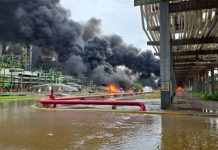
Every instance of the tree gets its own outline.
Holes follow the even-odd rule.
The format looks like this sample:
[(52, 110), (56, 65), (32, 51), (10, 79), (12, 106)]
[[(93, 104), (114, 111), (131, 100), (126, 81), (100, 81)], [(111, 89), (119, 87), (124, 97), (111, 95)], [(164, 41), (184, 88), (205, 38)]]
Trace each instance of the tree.
[(141, 83), (134, 83), (133, 87), (138, 90), (141, 90), (143, 87)]

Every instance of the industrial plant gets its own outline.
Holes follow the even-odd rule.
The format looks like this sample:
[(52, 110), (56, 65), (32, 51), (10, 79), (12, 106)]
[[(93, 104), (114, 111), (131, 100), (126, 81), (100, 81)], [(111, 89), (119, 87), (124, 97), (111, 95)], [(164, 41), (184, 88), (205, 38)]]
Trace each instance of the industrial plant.
[(12, 52), (9, 51), (9, 47), (6, 43), (2, 43), (1, 45), (0, 43), (0, 92), (23, 92), (32, 91), (34, 87), (39, 86), (37, 85), (52, 84), (62, 84), (64, 83), (76, 87), (78, 87), (80, 83), (79, 79), (73, 76), (71, 76), (63, 75), (63, 73), (54, 69), (49, 69), (51, 70), (47, 71), (41, 69), (37, 69), (37, 70), (32, 68), (32, 46), (28, 44), (23, 44), (22, 47), (22, 51), (20, 54), (16, 54)]

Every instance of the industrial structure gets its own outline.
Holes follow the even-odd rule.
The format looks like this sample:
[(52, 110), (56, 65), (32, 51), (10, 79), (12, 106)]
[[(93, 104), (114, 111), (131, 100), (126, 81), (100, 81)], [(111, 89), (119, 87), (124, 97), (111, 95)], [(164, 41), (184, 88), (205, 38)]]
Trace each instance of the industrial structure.
[(3, 43), (4, 44), (0, 44), (0, 92), (11, 91), (16, 92), (31, 91), (32, 87), (37, 86), (35, 85), (50, 84), (63, 84), (67, 83), (67, 84), (72, 86), (80, 84), (80, 80), (79, 79), (72, 76), (67, 76), (62, 74), (62, 72), (54, 70), (55, 69), (45, 72), (47, 71), (41, 70), (36, 70), (32, 69), (32, 54), (31, 45), (27, 44), (24, 44), (23, 47), (22, 54), (20, 55), (16, 55), (13, 53), (7, 53), (7, 44)]
[[(126, 101), (122, 99), (123, 100), (111, 100), (111, 98), (116, 97), (121, 97), (125, 96), (126, 97), (136, 95), (140, 95), (144, 94), (144, 92), (124, 93), (103, 94), (99, 95), (85, 96), (64, 97), (55, 98), (53, 88), (50, 93), (49, 98), (43, 98), (39, 100), (43, 107), (51, 107), (48, 105), (53, 105), (53, 108), (56, 108), (56, 105), (60, 104), (75, 105), (97, 105), (111, 105), (115, 108), (117, 105), (120, 106), (139, 106), (141, 111), (146, 111), (145, 103), (144, 102), (134, 101)], [(107, 100), (101, 100), (103, 97), (103, 99), (107, 98)], [(92, 99), (94, 98), (95, 100)]]
[(215, 93), (216, 89), (216, 77), (215, 73), (218, 63), (218, 4), (217, 0), (135, 0), (135, 6), (140, 6), (143, 30), (148, 38), (147, 44), (153, 46), (156, 52), (160, 57), (161, 90), (161, 108), (166, 109), (170, 107), (175, 91), (176, 85), (188, 86), (193, 88), (193, 90), (205, 93)]

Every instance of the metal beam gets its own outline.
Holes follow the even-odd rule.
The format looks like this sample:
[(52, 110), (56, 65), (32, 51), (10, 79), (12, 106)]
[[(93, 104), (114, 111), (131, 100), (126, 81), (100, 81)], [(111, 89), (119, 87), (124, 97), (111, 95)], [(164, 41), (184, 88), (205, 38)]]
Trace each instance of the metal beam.
[(169, 9), (170, 9), (170, 13), (175, 13), (184, 12), (198, 10), (205, 9), (209, 9), (218, 8), (218, 5), (217, 0), (191, 0), (189, 1), (184, 1), (176, 3), (171, 3)]
[(201, 72), (201, 70), (199, 71), (197, 71), (190, 73), (184, 72), (176, 73), (176, 77), (184, 77), (185, 78), (191, 76), (196, 76), (196, 73), (197, 75), (200, 71)]
[(179, 70), (175, 69), (176, 74), (177, 73), (184, 72), (194, 72), (203, 70), (205, 69), (183, 69)]
[(176, 63), (184, 63), (195, 62), (198, 63), (196, 62), (200, 63), (203, 63), (207, 62), (208, 63), (214, 62), (217, 60), (199, 60), (199, 61), (195, 59), (185, 58), (181, 59), (175, 59), (173, 60), (175, 64)]
[[(173, 68), (178, 69), (192, 69), (193, 67), (194, 66), (174, 66), (176, 67)], [(195, 68), (206, 68), (203, 66), (195, 66), (194, 67)]]
[[(172, 45), (185, 45), (200, 44), (207, 44), (214, 43), (218, 43), (218, 37), (206, 37), (208, 38), (204, 38), (192, 39), (194, 38), (186, 39), (172, 40)], [(149, 41), (148, 40), (147, 45), (152, 45), (159, 46), (160, 44), (160, 42), (158, 41)]]
[(175, 68), (174, 70), (179, 72), (180, 71), (182, 70), (192, 72), (190, 71), (197, 70), (205, 70), (207, 68), (205, 67), (206, 68), (198, 67), (189, 67), (185, 68), (186, 67), (182, 68)]
[(164, 0), (134, 0), (134, 6), (146, 5), (150, 4), (159, 3)]
[[(154, 31), (159, 32), (160, 28), (160, 26), (152, 26), (146, 29), (149, 31)], [(177, 32), (181, 31), (181, 26), (177, 25), (176, 27), (175, 25), (175, 32)]]
[(175, 62), (174, 67), (182, 67), (189, 66), (193, 67), (198, 66), (203, 66), (201, 67), (206, 66), (211, 66), (215, 65), (211, 63), (209, 65), (208, 63), (202, 64), (198, 64), (191, 62), (193, 63), (181, 64), (176, 64)]
[(184, 70), (201, 70), (206, 69), (198, 66), (195, 67), (183, 67), (177, 68), (175, 67), (176, 72), (177, 71)]
[(204, 71), (202, 70), (195, 70), (191, 71), (186, 70), (182, 71), (176, 71), (175, 74), (176, 78), (178, 76), (183, 76), (184, 74), (184, 77), (188, 76), (192, 76), (197, 74), (198, 73)]
[(194, 55), (205, 55), (214, 54), (218, 54), (218, 49), (213, 50), (209, 49), (205, 49), (207, 50), (201, 50), (187, 51), (177, 52), (173, 52), (173, 55), (176, 56), (178, 55), (179, 56)]
[(160, 30), (160, 26), (152, 26), (146, 29), (149, 31), (155, 31), (159, 32)]
[(198, 60), (194, 59), (185, 58), (181, 59), (174, 59), (174, 63), (182, 63), (185, 62), (183, 63), (192, 62), (196, 62)]
[(192, 75), (188, 76), (186, 75), (182, 75), (180, 76), (176, 76), (178, 82), (179, 80), (180, 82), (185, 80), (188, 79), (192, 79), (196, 76)]

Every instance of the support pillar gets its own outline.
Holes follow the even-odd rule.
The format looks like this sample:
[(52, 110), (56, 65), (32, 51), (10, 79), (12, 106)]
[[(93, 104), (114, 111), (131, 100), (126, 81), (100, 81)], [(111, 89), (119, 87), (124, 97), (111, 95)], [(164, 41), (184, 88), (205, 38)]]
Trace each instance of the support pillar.
[[(172, 64), (171, 72), (172, 70), (171, 78), (172, 84), (172, 88), (171, 101), (173, 98), (176, 94), (176, 87), (177, 87), (175, 74), (174, 69)], [(173, 65), (173, 62), (172, 63)]]
[(196, 78), (194, 78), (193, 83), (193, 91), (198, 91), (198, 79)]
[(172, 75), (171, 62), (172, 57), (171, 52), (170, 32), (170, 27), (169, 6), (169, 2), (160, 2), (160, 67), (161, 85), (161, 107), (162, 109), (166, 109), (170, 107), (171, 106), (172, 90), (172, 83), (171, 79)]
[(206, 72), (206, 93), (209, 93), (209, 83), (208, 70)]
[(193, 83), (193, 87), (192, 91), (198, 91), (198, 76), (196, 76), (193, 78), (193, 82), (191, 83)]
[(201, 92), (201, 74), (199, 74), (198, 83), (198, 92)]
[(202, 93), (206, 93), (205, 86), (206, 88), (205, 80), (206, 82), (205, 73), (203, 73), (202, 86)]
[(214, 68), (211, 68), (211, 93), (213, 93), (214, 95), (215, 91), (215, 85), (214, 72)]

